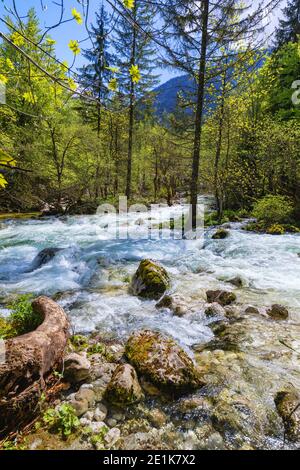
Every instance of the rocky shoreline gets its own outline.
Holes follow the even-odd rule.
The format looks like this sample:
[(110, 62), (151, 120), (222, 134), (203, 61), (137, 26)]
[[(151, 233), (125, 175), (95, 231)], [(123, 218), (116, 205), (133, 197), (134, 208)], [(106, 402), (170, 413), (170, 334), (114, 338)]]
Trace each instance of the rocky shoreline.
[[(196, 309), (201, 309), (207, 317), (215, 338), (207, 343), (193, 346), (194, 355), (185, 351), (171, 338), (156, 331), (146, 330), (135, 331), (125, 342), (105, 338), (101, 331), (88, 336), (76, 335), (70, 338), (63, 362), (64, 366), (58, 381), (62, 387), (48, 405), (42, 404), (39, 416), (25, 436), (17, 439), (16, 446), (24, 445), (28, 449), (183, 449), (240, 449), (244, 450), (295, 448), (300, 437), (300, 372), (299, 367), (300, 345), (300, 326), (289, 318), (289, 313), (284, 306), (277, 305), (264, 309), (239, 304), (234, 292), (221, 290), (207, 291), (207, 302), (199, 301), (196, 306), (192, 299), (168, 292), (171, 280), (166, 270), (152, 260), (143, 260), (134, 276), (130, 289), (133, 294), (157, 299), (157, 315), (163, 309), (168, 309), (175, 315), (183, 316)], [(72, 432), (66, 437), (55, 428), (55, 421), (70, 405), (74, 413)], [(44, 418), (50, 405), (53, 419), (51, 424)]]

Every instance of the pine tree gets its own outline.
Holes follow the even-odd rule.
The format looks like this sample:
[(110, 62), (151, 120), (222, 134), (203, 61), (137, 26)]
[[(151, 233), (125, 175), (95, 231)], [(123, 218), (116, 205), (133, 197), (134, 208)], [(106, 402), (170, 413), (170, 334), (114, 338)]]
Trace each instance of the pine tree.
[[(128, 108), (128, 147), (127, 164), (126, 195), (128, 199), (131, 197), (132, 189), (132, 161), (134, 141), (134, 127), (137, 116), (137, 111), (145, 111), (151, 101), (151, 91), (157, 83), (157, 75), (153, 74), (156, 67), (154, 61), (154, 51), (152, 42), (150, 37), (144, 34), (142, 30), (150, 30), (152, 27), (155, 13), (153, 5), (146, 1), (142, 0), (135, 0), (133, 8), (131, 11), (132, 23), (123, 17), (118, 21), (115, 35), (113, 41), (114, 48), (117, 58), (116, 63), (119, 68), (118, 82), (120, 91), (124, 97), (124, 103)], [(135, 26), (137, 23), (139, 27)]]
[(110, 19), (102, 4), (99, 13), (96, 13), (96, 24), (91, 26), (91, 37), (93, 41), (93, 47), (84, 51), (83, 54), (88, 63), (79, 70), (81, 77), (81, 86), (95, 98), (97, 99), (97, 103), (84, 103), (84, 112), (86, 115), (87, 121), (96, 122), (98, 136), (100, 136), (101, 126), (101, 117), (102, 107), (106, 104), (109, 93), (109, 84), (113, 74), (111, 67), (113, 61), (113, 57), (109, 50), (110, 46), (109, 39), (109, 35)]
[(282, 11), (284, 15), (285, 19), (279, 20), (279, 26), (276, 32), (276, 45), (278, 48), (288, 42), (297, 42), (299, 38), (300, 34), (300, 0), (289, 0), (287, 5)]

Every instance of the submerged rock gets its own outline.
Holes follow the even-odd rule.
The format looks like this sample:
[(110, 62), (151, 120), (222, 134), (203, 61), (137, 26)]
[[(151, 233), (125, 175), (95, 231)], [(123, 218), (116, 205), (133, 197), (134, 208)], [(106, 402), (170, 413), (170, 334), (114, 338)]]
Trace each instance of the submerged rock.
[(173, 295), (169, 295), (167, 294), (156, 304), (156, 308), (167, 308), (171, 310), (176, 316), (181, 316), (185, 315), (188, 311), (188, 308), (183, 297), (177, 294)]
[(90, 361), (82, 355), (75, 353), (71, 353), (65, 358), (64, 367), (64, 378), (71, 383), (78, 383), (83, 381), (89, 379), (91, 366)]
[(292, 441), (296, 441), (300, 439), (300, 396), (299, 392), (295, 389), (291, 387), (289, 390), (285, 390), (279, 391), (276, 395), (274, 399), (278, 413), (282, 419), (287, 437)]
[(132, 334), (129, 339), (126, 345), (126, 354), (129, 360), (135, 367), (139, 373), (145, 376), (156, 384), (163, 387), (170, 388), (170, 391), (181, 391), (195, 388), (201, 385), (198, 372), (192, 360), (180, 346), (172, 339), (160, 333), (148, 330), (141, 330)]
[(33, 260), (31, 270), (35, 270), (46, 264), (53, 259), (58, 252), (61, 251), (61, 248), (46, 248), (41, 251), (38, 254)]
[(170, 284), (170, 280), (169, 276), (167, 272), (162, 266), (155, 262), (148, 259), (144, 259), (140, 264), (138, 269), (133, 277), (131, 284), (131, 290), (133, 294), (142, 297), (147, 298), (156, 299), (160, 298), (165, 291), (169, 288)]
[(236, 296), (233, 292), (229, 291), (217, 290), (210, 290), (206, 292), (208, 302), (211, 303), (217, 302), (219, 304), (223, 306), (229, 305), (235, 301), (236, 300)]
[(229, 231), (223, 228), (220, 228), (213, 234), (212, 239), (216, 240), (223, 239), (227, 238), (229, 235)]
[(131, 365), (127, 364), (123, 364), (118, 366), (114, 373), (110, 382), (106, 390), (105, 396), (108, 401), (115, 405), (125, 406), (133, 404), (141, 401), (144, 397), (141, 387), (138, 381), (137, 375), (135, 369)]
[(267, 310), (267, 314), (272, 318), (276, 320), (283, 320), (287, 319), (289, 314), (287, 308), (283, 306), (278, 304), (273, 304), (270, 309)]
[(215, 302), (214, 302), (207, 306), (205, 310), (205, 315), (209, 317), (215, 316), (219, 316), (224, 317), (225, 315), (225, 310), (219, 303)]
[(236, 276), (233, 278), (228, 280), (228, 284), (229, 283), (237, 287), (239, 287), (239, 288), (244, 286), (244, 282), (241, 276)]

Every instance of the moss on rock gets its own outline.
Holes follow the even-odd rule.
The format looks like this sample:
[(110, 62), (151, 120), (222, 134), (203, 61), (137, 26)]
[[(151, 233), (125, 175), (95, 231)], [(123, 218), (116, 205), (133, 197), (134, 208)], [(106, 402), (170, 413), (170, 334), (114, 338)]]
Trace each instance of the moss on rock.
[(199, 387), (201, 383), (198, 372), (192, 360), (180, 346), (171, 338), (154, 331), (148, 330), (142, 330), (132, 334), (127, 343), (125, 351), (129, 360), (141, 375), (143, 375), (160, 387), (170, 388), (170, 391), (182, 391)]
[(142, 297), (147, 298), (156, 299), (160, 298), (163, 293), (170, 287), (170, 279), (168, 274), (166, 270), (160, 265), (152, 260), (146, 259), (140, 262), (140, 264), (132, 280), (130, 289), (133, 294)]

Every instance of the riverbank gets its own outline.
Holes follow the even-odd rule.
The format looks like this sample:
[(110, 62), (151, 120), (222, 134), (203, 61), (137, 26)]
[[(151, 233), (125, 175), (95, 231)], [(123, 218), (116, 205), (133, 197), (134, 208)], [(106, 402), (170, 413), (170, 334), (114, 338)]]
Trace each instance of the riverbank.
[[(129, 362), (122, 352), (132, 332), (146, 329), (158, 331), (174, 339), (194, 361), (205, 385), (180, 397), (170, 397), (160, 391), (158, 395), (138, 376), (145, 400), (121, 410), (103, 400), (88, 406), (87, 419), (93, 423), (96, 409), (106, 407), (107, 415), (103, 421), (109, 429), (120, 429), (111, 433), (119, 436), (118, 441), (105, 447), (136, 448), (156, 447), (180, 449), (209, 448), (290, 448), (295, 445), (285, 435), (283, 423), (275, 402), (276, 395), (291, 383), (299, 391), (299, 362), (300, 340), (299, 325), (300, 301), (298, 284), (300, 264), (300, 234), (288, 234), (277, 237), (271, 235), (244, 232), (241, 222), (231, 223), (228, 237), (214, 240), (215, 228), (206, 229), (203, 240), (191, 244), (184, 240), (164, 239), (135, 239), (117, 240), (104, 238), (107, 221), (93, 216), (82, 216), (23, 221), (10, 221), (0, 234), (1, 262), (0, 284), (2, 301), (2, 314), (7, 315), (5, 298), (22, 292), (43, 293), (53, 297), (67, 312), (75, 335), (84, 335), (86, 344), (73, 347), (73, 351), (87, 357), (89, 361), (110, 369)], [(170, 295), (175, 296), (176, 302), (160, 309), (156, 308), (157, 301), (140, 298), (129, 292), (128, 288), (141, 259), (149, 257), (158, 261), (166, 268), (171, 280)], [(90, 431), (85, 435), (86, 423), (79, 426), (67, 442), (40, 426), (38, 430), (31, 429), (24, 446), (41, 448), (95, 448), (95, 439)], [(237, 300), (230, 306), (207, 317), (207, 291), (217, 289), (234, 292)], [(289, 312), (288, 319), (275, 320), (266, 315), (270, 306), (277, 303), (286, 306)], [(148, 225), (148, 214), (132, 214), (129, 222), (136, 232), (142, 233)], [(54, 404), (59, 406), (81, 387), (91, 389), (95, 379), (63, 391)], [(52, 248), (51, 256), (44, 263), (38, 262), (37, 255), (46, 248)], [(163, 414), (156, 423), (152, 415), (153, 409), (156, 416), (159, 409)], [(175, 207), (175, 218), (180, 208)], [(160, 221), (156, 213), (156, 223)]]

